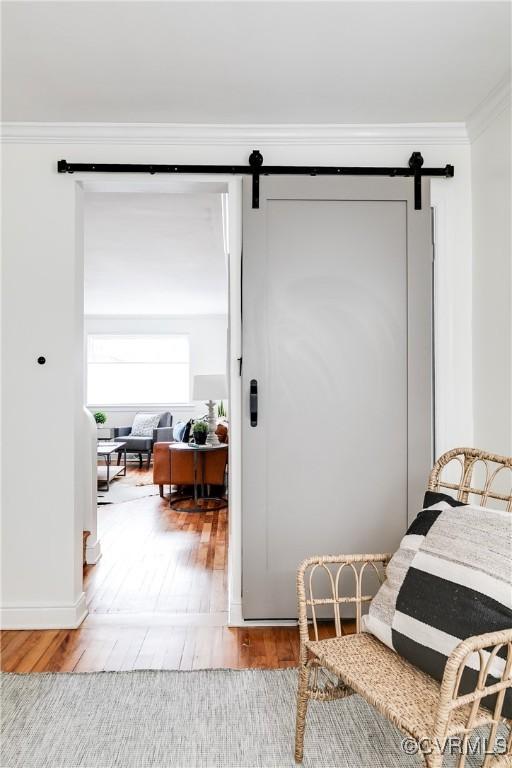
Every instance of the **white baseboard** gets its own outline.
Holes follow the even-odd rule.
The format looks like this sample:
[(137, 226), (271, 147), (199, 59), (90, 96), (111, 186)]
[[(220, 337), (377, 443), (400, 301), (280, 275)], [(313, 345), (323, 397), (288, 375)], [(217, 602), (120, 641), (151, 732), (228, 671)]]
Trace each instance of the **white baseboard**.
[(98, 540), (91, 544), (89, 544), (91, 537), (89, 536), (87, 540), (85, 555), (86, 564), (90, 565), (94, 565), (98, 562), (101, 557), (101, 548), (100, 541)]
[(48, 629), (75, 629), (82, 623), (88, 613), (85, 594), (83, 592), (74, 604), (62, 605), (16, 606), (0, 606), (0, 626), (3, 630)]
[(298, 622), (295, 620), (266, 620), (262, 619), (254, 620), (247, 620), (243, 618), (242, 609), (242, 604), (237, 602), (231, 602), (229, 606), (228, 617), (228, 627), (256, 627), (289, 626), (297, 626)]

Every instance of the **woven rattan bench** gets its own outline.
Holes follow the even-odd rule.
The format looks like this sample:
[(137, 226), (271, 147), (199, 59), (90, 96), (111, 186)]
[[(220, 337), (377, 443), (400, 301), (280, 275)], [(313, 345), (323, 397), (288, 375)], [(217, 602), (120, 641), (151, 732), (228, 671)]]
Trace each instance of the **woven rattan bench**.
[[(358, 693), (407, 736), (416, 740), (427, 768), (441, 768), (448, 738), (456, 736), (462, 740), (457, 767), (463, 768), (469, 739), (475, 728), (487, 726), (487, 754), (483, 761), (484, 768), (512, 767), (512, 724), (500, 717), (506, 689), (512, 687), (512, 629), (473, 637), (461, 642), (449, 656), (441, 684), (396, 654), (371, 635), (361, 632), (362, 605), (370, 603), (373, 595), (366, 594), (369, 574), (374, 574), (376, 587), (382, 582), (390, 554), (314, 556), (304, 561), (299, 568), (297, 578), (300, 642), (300, 654), (295, 753), (296, 762), (302, 762), (306, 712), (309, 699), (328, 701)], [(447, 489), (460, 500), (483, 506), (494, 504), (512, 511), (512, 459), (469, 448), (459, 448), (442, 455), (431, 472), (428, 488), (433, 491)], [(477, 685), (473, 692), (463, 695), (457, 690), (468, 658), (473, 654), (478, 654), (480, 665)], [(488, 672), (495, 656), (505, 646), (507, 654), (502, 677), (498, 683), (487, 685)], [(340, 609), (343, 604), (354, 604), (356, 614), (356, 634), (344, 635)], [(510, 726), (506, 753), (492, 755), (500, 721)], [(325, 618), (325, 611), (330, 609), (336, 635), (329, 639), (319, 639), (318, 627), (319, 617)], [(341, 585), (347, 570), (352, 576), (356, 595), (343, 597)], [(483, 698), (498, 693), (493, 712), (479, 705)], [(323, 574), (324, 590), (322, 597), (314, 597), (313, 586)], [(458, 479), (442, 477), (448, 464), (451, 470), (459, 466)], [(508, 475), (508, 485), (504, 484), (504, 475)]]

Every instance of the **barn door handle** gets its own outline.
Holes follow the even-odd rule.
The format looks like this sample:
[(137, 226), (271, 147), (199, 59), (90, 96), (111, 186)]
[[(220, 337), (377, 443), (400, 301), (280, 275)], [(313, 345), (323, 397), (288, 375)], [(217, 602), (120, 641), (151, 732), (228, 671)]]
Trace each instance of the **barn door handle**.
[(250, 422), (252, 427), (257, 427), (258, 409), (258, 387), (257, 380), (254, 379), (250, 381)]

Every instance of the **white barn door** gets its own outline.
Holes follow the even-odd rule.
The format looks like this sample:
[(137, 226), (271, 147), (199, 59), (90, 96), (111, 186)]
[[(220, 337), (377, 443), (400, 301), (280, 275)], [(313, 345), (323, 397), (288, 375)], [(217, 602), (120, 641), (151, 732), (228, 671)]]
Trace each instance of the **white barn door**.
[(296, 617), (295, 572), (300, 560), (313, 554), (393, 551), (406, 529), (408, 515), (418, 511), (432, 459), (432, 344), (431, 340), (432, 274), (429, 181), (422, 180), (422, 211), (414, 211), (412, 179), (262, 176), (259, 209), (251, 208), (251, 179), (244, 185), (243, 264), (242, 604), (246, 620)]

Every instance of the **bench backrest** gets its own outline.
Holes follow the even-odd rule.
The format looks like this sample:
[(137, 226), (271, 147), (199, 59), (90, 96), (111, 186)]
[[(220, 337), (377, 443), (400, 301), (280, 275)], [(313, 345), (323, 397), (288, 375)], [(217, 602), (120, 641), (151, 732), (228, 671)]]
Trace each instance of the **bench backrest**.
[(512, 511), (512, 458), (495, 454), (472, 448), (456, 448), (443, 454), (436, 462), (430, 474), (428, 489), (432, 491), (448, 491), (460, 501), (480, 506), (491, 506)]

